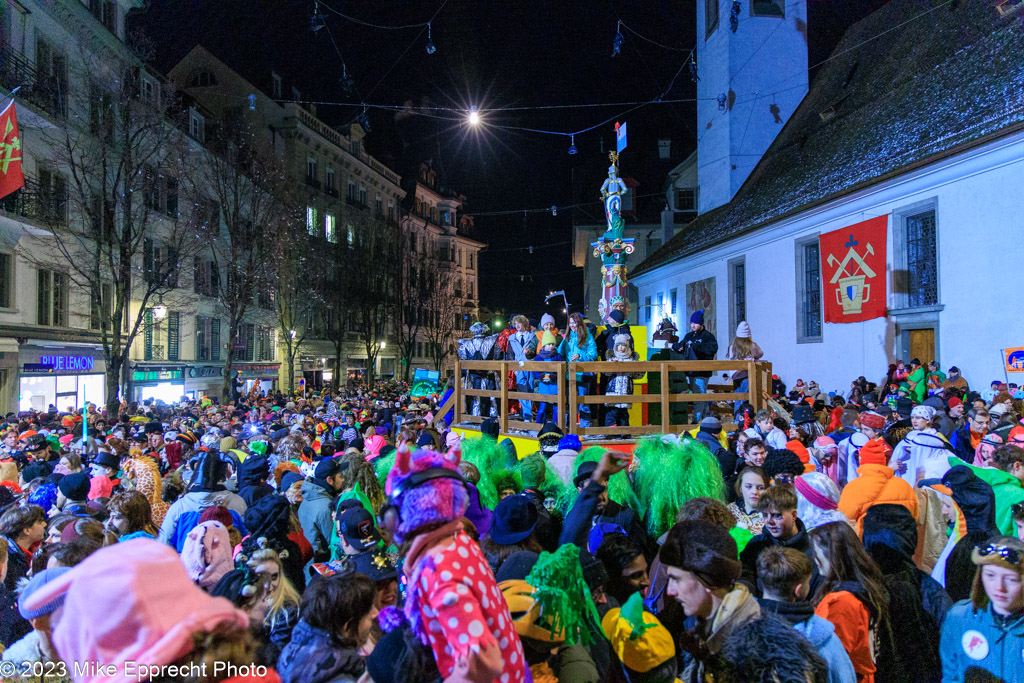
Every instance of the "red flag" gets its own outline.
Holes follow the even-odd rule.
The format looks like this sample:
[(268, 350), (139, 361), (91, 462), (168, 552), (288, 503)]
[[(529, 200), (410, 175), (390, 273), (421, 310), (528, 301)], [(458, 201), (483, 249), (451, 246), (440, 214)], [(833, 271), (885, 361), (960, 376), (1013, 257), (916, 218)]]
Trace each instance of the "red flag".
[(21, 144), (13, 99), (0, 114), (0, 199), (8, 195), (24, 186), (24, 178), (22, 170), (22, 161)]
[(883, 215), (820, 236), (820, 252), (824, 307), (824, 319), (826, 323), (849, 323), (863, 321), (885, 316), (887, 296), (886, 289), (887, 268), (886, 247), (888, 216)]

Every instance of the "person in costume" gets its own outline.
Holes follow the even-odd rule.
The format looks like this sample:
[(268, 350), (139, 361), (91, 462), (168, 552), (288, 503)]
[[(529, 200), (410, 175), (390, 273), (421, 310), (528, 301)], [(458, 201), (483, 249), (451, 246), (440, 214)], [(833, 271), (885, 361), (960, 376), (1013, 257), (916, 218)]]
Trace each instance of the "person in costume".
[(561, 680), (585, 683), (599, 681), (598, 672), (586, 648), (594, 642), (600, 621), (595, 604), (583, 576), (577, 547), (571, 544), (562, 547), (555, 553), (542, 552), (524, 580), (505, 580), (499, 585), (523, 648), (533, 681), (540, 683), (556, 683)]
[(509, 611), (480, 547), (464, 532), (461, 521), (468, 504), (468, 495), (462, 476), (457, 472), (461, 454), (454, 450), (444, 454), (423, 447), (412, 454), (404, 443), (396, 453), (395, 466), (388, 475), (386, 491), (390, 499), (382, 517), (404, 557), (403, 568), (407, 589), (404, 611), (414, 633), (422, 644), (430, 646), (442, 677), (447, 681), (469, 681), (487, 683), (501, 678), (520, 683), (526, 680), (528, 666)]
[(677, 683), (678, 668), (674, 638), (656, 616), (644, 610), (642, 598), (639, 593), (635, 593), (620, 607), (611, 608), (602, 619), (602, 627), (621, 666), (623, 675), (628, 683)]
[[(498, 360), (500, 356), (500, 349), (496, 343), (498, 335), (486, 335), (488, 328), (483, 322), (476, 322), (470, 328), (473, 338), (459, 340), (458, 354), (460, 359), (468, 361), (479, 361)], [(463, 383), (464, 388), (493, 390), (495, 386), (492, 372), (477, 370), (468, 370), (464, 372)], [(497, 404), (487, 397), (472, 396), (467, 398), (467, 412), (475, 417), (483, 415), (492, 417), (497, 415)]]

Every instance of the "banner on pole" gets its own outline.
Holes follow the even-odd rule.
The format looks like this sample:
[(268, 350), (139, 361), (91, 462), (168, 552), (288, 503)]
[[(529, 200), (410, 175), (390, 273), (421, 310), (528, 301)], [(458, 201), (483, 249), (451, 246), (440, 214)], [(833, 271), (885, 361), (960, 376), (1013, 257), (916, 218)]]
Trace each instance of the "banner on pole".
[(0, 198), (5, 197), (24, 186), (24, 177), (22, 169), (22, 147), (18, 129), (15, 107), (13, 99), (0, 113)]
[(887, 268), (886, 247), (888, 216), (883, 215), (820, 236), (819, 240), (824, 306), (824, 322), (829, 323), (849, 323), (863, 321), (885, 316), (887, 299), (886, 288)]
[(627, 146), (627, 125), (625, 122), (621, 124), (616, 124), (616, 145), (617, 153), (621, 153)]

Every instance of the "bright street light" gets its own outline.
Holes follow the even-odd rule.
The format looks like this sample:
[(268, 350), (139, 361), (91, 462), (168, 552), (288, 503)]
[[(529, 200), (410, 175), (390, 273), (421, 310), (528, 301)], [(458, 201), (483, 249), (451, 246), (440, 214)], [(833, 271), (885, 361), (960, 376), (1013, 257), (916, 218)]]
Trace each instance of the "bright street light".
[(386, 341), (381, 341), (380, 343), (380, 347), (381, 349), (385, 349), (386, 347)]

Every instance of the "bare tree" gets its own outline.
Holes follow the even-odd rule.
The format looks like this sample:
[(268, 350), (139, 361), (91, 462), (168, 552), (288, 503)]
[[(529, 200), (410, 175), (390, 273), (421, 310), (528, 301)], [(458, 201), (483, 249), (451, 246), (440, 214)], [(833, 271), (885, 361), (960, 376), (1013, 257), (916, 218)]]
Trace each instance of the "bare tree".
[(304, 341), (317, 325), (319, 310), (323, 305), (324, 280), (321, 267), (313, 268), (316, 258), (316, 241), (303, 229), (294, 230), (292, 224), (282, 223), (275, 245), (274, 253), (277, 263), (275, 270), (274, 300), (278, 331), (285, 349), (287, 373), (287, 393), (294, 392), (295, 360)]
[(457, 274), (453, 268), (434, 259), (426, 273), (429, 297), (425, 307), (428, 317), (428, 323), (424, 328), (424, 337), (427, 341), (431, 357), (435, 370), (442, 370), (446, 358), (454, 352), (454, 348), (456, 332), (462, 328), (463, 304), (461, 294), (457, 287)]
[(351, 320), (353, 322), (352, 303), (348, 296), (349, 279), (346, 271), (351, 254), (346, 246), (336, 246), (333, 253), (329, 255), (320, 282), (318, 296), (321, 304), (317, 310), (318, 316), (317, 325), (319, 334), (333, 344), (335, 362), (334, 366), (333, 389), (340, 389), (343, 378), (343, 354), (346, 336)]
[(366, 381), (370, 386), (374, 382), (376, 360), (392, 326), (395, 307), (396, 288), (401, 260), (398, 253), (402, 247), (398, 227), (383, 220), (366, 220), (355, 227), (353, 254), (343, 267), (346, 278), (345, 288), (354, 324), (367, 353)]
[(288, 227), (301, 229), (291, 203), (280, 161), (254, 121), (239, 109), (227, 112), (219, 127), (206, 135), (209, 149), (191, 169), (193, 194), (192, 203), (197, 225), (207, 225), (205, 250), (212, 260), (214, 277), (209, 278), (209, 293), (214, 296), (227, 319), (228, 337), (224, 359), (223, 396), (230, 397), (232, 375), (240, 326), (253, 306), (273, 310), (270, 300), (278, 281), (276, 270), (279, 260), (272, 252), (278, 238)]
[(394, 337), (402, 370), (402, 378), (406, 381), (411, 380), (411, 362), (415, 354), (417, 339), (430, 318), (429, 314), (432, 294), (429, 284), (435, 282), (438, 265), (437, 260), (428, 254), (401, 248), (399, 252), (400, 262), (397, 268), (394, 305)]
[(18, 252), (39, 271), (40, 291), (48, 291), (53, 296), (39, 301), (37, 324), (71, 328), (70, 293), (83, 292), (90, 302), (80, 315), (100, 338), (106, 365), (105, 389), (107, 408), (116, 413), (123, 375), (133, 342), (146, 325), (155, 303), (187, 308), (188, 298), (178, 287), (178, 264), (196, 248), (196, 230), (178, 214), (178, 190), (182, 185), (183, 169), (179, 160), (187, 156), (186, 137), (165, 114), (175, 95), (130, 56), (83, 54), (70, 65), (72, 88), (52, 82), (55, 92), (48, 102), (55, 124), (39, 129), (46, 153), (38, 157), (38, 176), (26, 184), (21, 199), (43, 229), (19, 236)]

